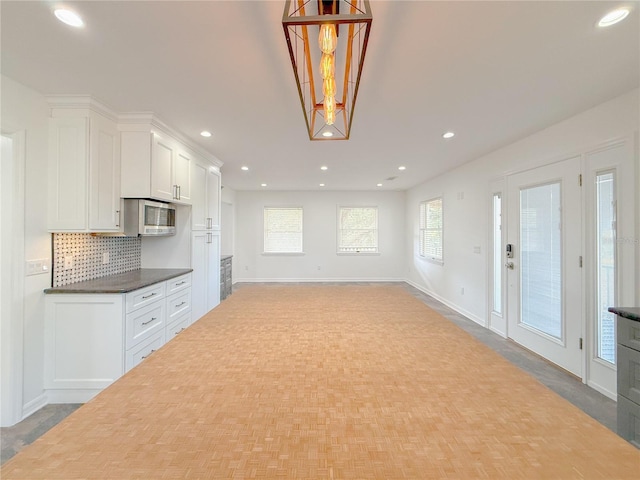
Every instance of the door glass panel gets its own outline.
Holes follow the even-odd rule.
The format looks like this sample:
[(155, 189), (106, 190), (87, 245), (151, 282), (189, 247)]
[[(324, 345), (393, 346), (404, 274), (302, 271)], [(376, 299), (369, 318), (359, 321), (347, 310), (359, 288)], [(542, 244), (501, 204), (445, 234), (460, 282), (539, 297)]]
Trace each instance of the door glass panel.
[(615, 331), (615, 315), (607, 311), (608, 307), (614, 306), (616, 297), (615, 280), (616, 276), (615, 265), (615, 184), (613, 172), (597, 174), (596, 181), (596, 240), (597, 250), (596, 254), (597, 274), (597, 353), (598, 357), (615, 365), (616, 358)]
[(557, 338), (562, 338), (562, 262), (561, 239), (561, 190), (560, 183), (552, 183), (520, 190), (520, 286), (521, 322), (535, 329)]
[(502, 222), (501, 218), (502, 214), (501, 198), (501, 194), (494, 194), (493, 197), (493, 307), (493, 311), (498, 314), (502, 314), (502, 240)]

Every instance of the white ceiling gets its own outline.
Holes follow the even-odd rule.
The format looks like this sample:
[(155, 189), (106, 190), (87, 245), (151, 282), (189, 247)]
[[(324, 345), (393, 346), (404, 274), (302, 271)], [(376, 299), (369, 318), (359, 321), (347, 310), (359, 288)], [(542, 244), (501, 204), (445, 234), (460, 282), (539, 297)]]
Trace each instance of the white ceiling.
[[(633, 7), (631, 15), (620, 24), (603, 30), (594, 26), (602, 15), (624, 3), (615, 1), (408, 2), (372, 1), (373, 24), (349, 141), (309, 142), (281, 24), (284, 1), (164, 1), (160, 2), (112, 1), (63, 2), (82, 15), (87, 27), (79, 30), (62, 25), (51, 14), (56, 1), (0, 2), (2, 74), (45, 94), (91, 94), (118, 112), (151, 111), (223, 161), (223, 184), (238, 190), (260, 189), (261, 182), (276, 190), (320, 190), (319, 183), (325, 183), (327, 190), (371, 190), (383, 182), (381, 189), (403, 190), (634, 88), (640, 84), (640, 10), (638, 2), (626, 2)], [(456, 137), (447, 141), (440, 136), (447, 130), (456, 131)], [(198, 135), (204, 128), (214, 133), (209, 140)]]

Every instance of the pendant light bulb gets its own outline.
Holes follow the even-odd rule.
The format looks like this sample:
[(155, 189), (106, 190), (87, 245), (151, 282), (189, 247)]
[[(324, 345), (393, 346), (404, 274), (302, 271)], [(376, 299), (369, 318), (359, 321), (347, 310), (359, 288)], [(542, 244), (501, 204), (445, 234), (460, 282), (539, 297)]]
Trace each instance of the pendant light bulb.
[(319, 70), (321, 77), (324, 79), (328, 77), (333, 77), (335, 74), (335, 54), (329, 54), (323, 53), (321, 58)]
[(336, 101), (334, 96), (325, 96), (324, 99), (324, 107), (325, 113), (328, 112), (335, 112), (336, 106)]
[(321, 51), (326, 54), (330, 54), (334, 52), (336, 48), (337, 44), (337, 35), (336, 26), (332, 24), (323, 24), (320, 26), (319, 41), (319, 46)]
[(328, 96), (335, 96), (336, 94), (336, 85), (335, 78), (332, 76), (325, 78), (323, 82), (323, 93), (325, 97)]
[(325, 123), (328, 125), (333, 125), (335, 121), (335, 110), (333, 111), (325, 111)]

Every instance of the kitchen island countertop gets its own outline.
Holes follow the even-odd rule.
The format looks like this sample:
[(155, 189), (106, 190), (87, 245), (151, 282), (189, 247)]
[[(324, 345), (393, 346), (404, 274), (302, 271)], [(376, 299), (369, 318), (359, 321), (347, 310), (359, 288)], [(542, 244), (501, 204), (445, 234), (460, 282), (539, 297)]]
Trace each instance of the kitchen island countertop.
[(57, 287), (48, 288), (43, 291), (47, 294), (115, 294), (126, 293), (177, 277), (194, 271), (188, 267), (183, 269), (140, 269), (118, 274), (105, 276), (98, 278)]
[(616, 314), (622, 317), (632, 320), (640, 322), (640, 307), (609, 307), (608, 311)]

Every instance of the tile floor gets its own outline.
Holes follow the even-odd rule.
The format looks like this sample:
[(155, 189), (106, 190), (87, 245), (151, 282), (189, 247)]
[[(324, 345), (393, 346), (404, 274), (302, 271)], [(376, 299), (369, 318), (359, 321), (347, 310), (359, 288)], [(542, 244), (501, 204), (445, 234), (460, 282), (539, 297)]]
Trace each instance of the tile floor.
[[(512, 363), (529, 374), (611, 430), (616, 432), (616, 403), (603, 395), (588, 387), (571, 375), (547, 362), (547, 361), (469, 320), (426, 294), (403, 282), (403, 287), (406, 291), (497, 352)], [(25, 446), (31, 443), (79, 407), (76, 403), (64, 405), (48, 405), (23, 421), (12, 427), (0, 429), (1, 449), (1, 463), (5, 462)], [(243, 284), (235, 284), (234, 290), (243, 288)]]

